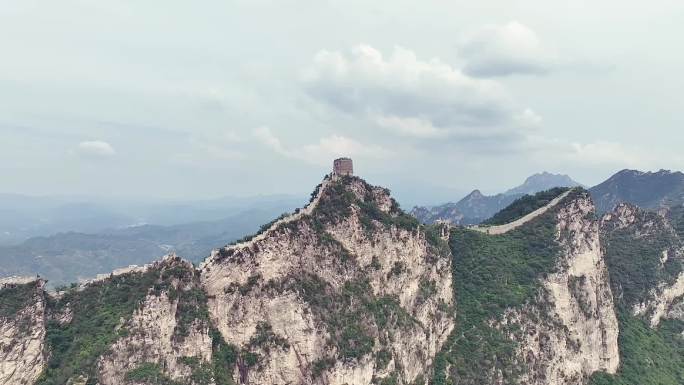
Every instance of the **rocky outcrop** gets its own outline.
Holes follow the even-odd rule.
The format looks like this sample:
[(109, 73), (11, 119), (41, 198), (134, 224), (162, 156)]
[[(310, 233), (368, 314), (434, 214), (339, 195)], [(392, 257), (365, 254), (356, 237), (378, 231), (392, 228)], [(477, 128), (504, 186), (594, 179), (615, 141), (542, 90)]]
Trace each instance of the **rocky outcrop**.
[(247, 358), (239, 361), (235, 382), (254, 384), (368, 384), (381, 378), (391, 378), (399, 384), (408, 384), (426, 375), (434, 357), (453, 327), (452, 308), (453, 304), (449, 253), (436, 242), (431, 243), (422, 227), (400, 212), (386, 190), (370, 186), (356, 177), (326, 181), (310, 205), (296, 218), (276, 225), (253, 241), (217, 250), (201, 267), (202, 283), (209, 297), (209, 311), (223, 338), (240, 349)]
[(592, 218), (594, 208), (587, 193), (581, 193), (570, 199), (566, 199), (560, 204), (556, 214), (557, 224), (557, 239), (560, 249), (553, 272), (542, 279), (540, 291), (536, 299), (520, 308), (507, 309), (501, 321), (494, 322), (517, 343), (517, 363), (525, 367), (518, 383), (540, 385), (567, 385), (584, 383), (592, 373), (599, 371), (616, 373), (620, 361), (617, 341), (618, 333), (618, 323), (613, 304), (613, 297), (608, 278), (608, 273), (601, 249), (598, 222)]
[(33, 384), (42, 372), (46, 363), (44, 345), (46, 332), (45, 327), (45, 302), (44, 291), (45, 281), (33, 278), (16, 278), (0, 279), (0, 383), (10, 385), (24, 385)]
[[(178, 273), (167, 284), (166, 289), (148, 294), (140, 308), (136, 310), (130, 319), (122, 323), (119, 327), (122, 335), (101, 358), (98, 365), (100, 385), (116, 385), (125, 383), (128, 373), (145, 364), (153, 364), (161, 368), (160, 372), (168, 378), (187, 384), (197, 384), (192, 380), (193, 370), (202, 365), (209, 365), (212, 358), (212, 340), (208, 333), (208, 325), (190, 316), (189, 325), (179, 325), (183, 318), (188, 318), (190, 314), (179, 314), (179, 303), (183, 301), (188, 292), (199, 289), (193, 280), (194, 270), (193, 265), (174, 256), (169, 256), (161, 262)], [(186, 312), (202, 311), (201, 304), (196, 308), (180, 309)]]
[(557, 215), (557, 240), (561, 248), (554, 272), (543, 279), (541, 292), (535, 303), (526, 305), (520, 310), (509, 310), (504, 318), (504, 323), (518, 325), (521, 329), (511, 336), (518, 342), (518, 358), (527, 369), (520, 379), (521, 384), (549, 385), (576, 384), (584, 383), (591, 374), (598, 371), (613, 373), (617, 371), (620, 361), (617, 341), (618, 325), (606, 266), (600, 244), (598, 222), (592, 218), (594, 206), (586, 193), (564, 202)]
[(667, 317), (673, 307), (679, 303), (684, 295), (684, 244), (665, 217), (642, 209), (627, 203), (622, 203), (617, 205), (613, 211), (604, 215), (601, 222), (602, 231), (615, 247), (610, 250), (615, 250), (613, 259), (616, 281), (614, 285), (624, 292), (624, 305), (630, 309), (632, 314), (647, 319), (651, 327), (657, 327), (663, 317)]

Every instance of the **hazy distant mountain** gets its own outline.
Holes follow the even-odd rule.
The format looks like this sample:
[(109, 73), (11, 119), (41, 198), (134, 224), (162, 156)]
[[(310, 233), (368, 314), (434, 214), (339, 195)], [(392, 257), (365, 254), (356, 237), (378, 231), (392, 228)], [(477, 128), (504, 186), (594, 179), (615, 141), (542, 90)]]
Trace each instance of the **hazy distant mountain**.
[(466, 225), (477, 224), (489, 218), (519, 198), (527, 194), (531, 194), (557, 187), (573, 187), (582, 185), (565, 175), (542, 172), (528, 177), (523, 184), (499, 194), (489, 196), (482, 194), (479, 190), (475, 190), (459, 201), (454, 203), (452, 202), (437, 206), (427, 207), (414, 207), (410, 213), (424, 223), (433, 223), (437, 221), (448, 221), (452, 223)]
[(534, 194), (538, 192), (547, 190), (556, 187), (573, 187), (582, 186), (581, 184), (575, 181), (567, 175), (561, 174), (554, 174), (546, 172), (542, 172), (533, 175), (527, 178), (523, 184), (519, 186), (509, 190), (504, 193), (506, 195), (521, 195)]
[(0, 329), (2, 333), (0, 384), (53, 385), (75, 384), (132, 385), (322, 384), (399, 385), (417, 384), (624, 385), (681, 385), (684, 377), (684, 285), (680, 284), (684, 273), (683, 240), (662, 216), (625, 204), (599, 219), (586, 189), (556, 189), (517, 200), (493, 220), (490, 227), (469, 228), (422, 224), (402, 211), (384, 187), (370, 185), (358, 177), (328, 178), (316, 189), (309, 206), (268, 226), (256, 237), (218, 250), (197, 267), (173, 254), (143, 268), (117, 272), (90, 283), (64, 290), (58, 295), (46, 292), (44, 279), (0, 279)]
[(43, 236), (69, 232), (95, 233), (144, 224), (152, 224), (170, 226), (186, 223), (216, 221), (250, 209), (288, 211), (298, 207), (306, 198), (295, 196), (281, 195), (246, 197), (225, 197), (211, 200), (154, 202), (144, 199), (121, 199), (82, 197), (27, 196), (14, 194), (0, 194), (0, 245), (18, 244), (32, 237)]
[(635, 170), (622, 170), (614, 175), (604, 182), (590, 189), (591, 195), (599, 212), (605, 212), (610, 210), (618, 204), (624, 202), (630, 203), (646, 209), (654, 209), (682, 204), (684, 200), (684, 174), (680, 172), (674, 172), (667, 170), (662, 170), (655, 172), (643, 172)]
[(21, 275), (39, 275), (49, 280), (51, 285), (73, 282), (133, 264), (142, 265), (174, 250), (191, 261), (198, 261), (208, 256), (211, 250), (253, 233), (258, 230), (261, 224), (268, 222), (289, 209), (281, 208), (254, 209), (217, 221), (199, 222), (172, 226), (144, 225), (111, 230), (99, 233), (66, 232), (44, 237), (33, 237), (17, 245), (0, 246), (0, 276)]

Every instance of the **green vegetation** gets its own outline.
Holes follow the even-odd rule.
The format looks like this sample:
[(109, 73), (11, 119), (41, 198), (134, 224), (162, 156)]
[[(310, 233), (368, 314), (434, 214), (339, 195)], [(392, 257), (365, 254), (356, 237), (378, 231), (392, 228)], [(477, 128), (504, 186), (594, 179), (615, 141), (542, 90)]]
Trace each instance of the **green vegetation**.
[(375, 362), (376, 370), (384, 370), (388, 365), (392, 358), (392, 356), (391, 352), (385, 349), (378, 351), (375, 356)]
[(37, 291), (38, 281), (25, 284), (18, 284), (8, 285), (0, 290), (0, 318), (10, 319), (15, 317), (17, 313), (31, 304), (36, 296)]
[(227, 287), (224, 290), (226, 293), (231, 294), (237, 291), (243, 296), (249, 293), (258, 283), (262, 279), (261, 275), (257, 273), (249, 277), (246, 283), (241, 285), (235, 282), (233, 282)]
[(216, 385), (234, 385), (233, 376), (233, 372), (237, 362), (238, 356), (238, 350), (234, 345), (228, 344), (225, 341), (218, 330), (212, 328), (210, 331), (210, 335), (212, 339), (212, 365), (213, 375)]
[(568, 190), (566, 187), (558, 187), (549, 190), (537, 193), (534, 195), (526, 195), (516, 200), (507, 207), (502, 210), (489, 219), (483, 222), (484, 225), (499, 225), (506, 224), (521, 218), (534, 211), (545, 206), (552, 201), (552, 200)]
[(288, 350), (290, 346), (286, 339), (274, 333), (270, 324), (262, 321), (257, 324), (255, 334), (251, 338), (248, 345), (253, 348), (259, 348), (267, 352), (273, 347), (276, 347)]
[(656, 213), (638, 212), (635, 225), (624, 228), (619, 227), (604, 229), (602, 242), (605, 248), (605, 257), (610, 272), (611, 286), (617, 302), (619, 327), (620, 331), (618, 342), (620, 351), (621, 365), (617, 375), (613, 376), (605, 373), (596, 373), (592, 378), (590, 385), (639, 385), (646, 384), (669, 385), (679, 385), (684, 383), (684, 338), (681, 334), (684, 330), (684, 321), (663, 319), (656, 329), (651, 328), (645, 319), (631, 315), (631, 307), (648, 297), (648, 292), (662, 282), (671, 282), (682, 270), (682, 260), (672, 257), (664, 264), (660, 264), (663, 250), (680, 247), (681, 243), (677, 236), (671, 233), (665, 224)]
[[(494, 236), (462, 228), (451, 229), (450, 245), (454, 260), (453, 269), (456, 300), (458, 307), (456, 318), (456, 327), (442, 351), (436, 358), (432, 385), (490, 383), (490, 369), (502, 370), (505, 383), (514, 384), (521, 370), (514, 361), (515, 343), (501, 331), (489, 326), (489, 322), (501, 316), (505, 309), (520, 306), (533, 299), (540, 291), (540, 278), (553, 271), (560, 250), (556, 238), (556, 210), (550, 210), (529, 223), (505, 234)], [(450, 365), (450, 371), (445, 370)]]
[(62, 325), (53, 320), (48, 322), (46, 339), (51, 355), (46, 369), (37, 382), (38, 385), (62, 385), (71, 377), (83, 375), (89, 378), (88, 385), (96, 383), (96, 360), (118, 339), (120, 332), (117, 328), (123, 319), (128, 319), (143, 301), (148, 291), (154, 288), (161, 290), (166, 283), (159, 282), (159, 271), (153, 270), (143, 273), (135, 273), (112, 277), (107, 280), (91, 284), (81, 291), (71, 290), (56, 302), (50, 302), (48, 307), (57, 312), (68, 310), (74, 315), (70, 323)]
[(213, 371), (212, 365), (202, 360), (198, 357), (182, 357), (178, 360), (182, 363), (190, 367), (192, 371), (189, 379), (196, 385), (210, 385), (213, 377)]
[(209, 313), (207, 307), (207, 298), (205, 292), (198, 287), (192, 287), (178, 291), (178, 303), (176, 311), (176, 319), (177, 323), (174, 331), (175, 337), (188, 337), (191, 326), (195, 323), (199, 323), (200, 326), (207, 326), (209, 323)]
[[(58, 313), (68, 312), (72, 314), (71, 322), (61, 324), (55, 320), (48, 321), (46, 340), (50, 355), (47, 367), (37, 382), (38, 385), (62, 385), (70, 378), (82, 375), (88, 378), (88, 385), (95, 384), (97, 380), (96, 366), (98, 360), (120, 337), (128, 334), (128, 330), (122, 327), (122, 321), (130, 319), (135, 310), (139, 308), (148, 294), (159, 295), (165, 291), (171, 300), (178, 300), (177, 316), (177, 325), (174, 333), (177, 338), (182, 338), (188, 334), (190, 326), (195, 322), (208, 325), (208, 316), (205, 294), (196, 287), (197, 278), (192, 268), (177, 261), (169, 261), (143, 273), (139, 272), (116, 276), (90, 284), (81, 290), (72, 287), (59, 300), (49, 300), (48, 307), (51, 312)], [(157, 375), (154, 364), (145, 364), (129, 373), (131, 381), (145, 377), (148, 383), (171, 384), (166, 377)]]
[[(381, 210), (376, 201), (374, 188), (361, 179), (353, 177), (346, 176), (328, 186), (311, 218), (314, 229), (323, 229), (325, 225), (337, 223), (352, 214), (352, 207), (356, 206), (359, 210), (359, 219), (369, 238), (371, 238), (378, 231), (378, 224), (386, 229), (393, 227), (411, 232), (424, 231), (427, 242), (432, 248), (431, 252), (437, 256), (449, 256), (449, 248), (446, 242), (439, 237), (439, 225), (422, 226), (417, 219), (403, 211), (394, 199), (390, 198), (390, 207), (388, 211)], [(353, 182), (361, 183), (364, 189), (363, 197), (359, 198), (347, 187)], [(381, 194), (389, 196), (389, 190), (385, 189)]]
[[(663, 251), (679, 245), (680, 241), (675, 235), (668, 231), (660, 217), (656, 213), (640, 212), (637, 225), (623, 228), (609, 229), (604, 232), (602, 241), (606, 251), (605, 256), (610, 272), (611, 285), (621, 304), (632, 305), (646, 298), (650, 289), (654, 287), (660, 282), (672, 282), (683, 268), (681, 260), (670, 258), (662, 267), (660, 259)], [(646, 228), (641, 228), (641, 224), (648, 223), (655, 224)]]
[(143, 383), (151, 385), (182, 385), (179, 383), (172, 380), (163, 374), (159, 365), (154, 363), (144, 363), (136, 368), (126, 373), (125, 380), (130, 383)]
[[(397, 298), (387, 296), (379, 297), (374, 296), (368, 280), (359, 278), (346, 282), (339, 291), (333, 289), (332, 286), (317, 276), (310, 274), (304, 274), (299, 277), (294, 277), (278, 284), (282, 286), (281, 290), (292, 290), (298, 292), (302, 298), (325, 324), (331, 337), (327, 344), (335, 350), (338, 358), (347, 361), (357, 359), (371, 353), (377, 336), (384, 342), (387, 337), (386, 330), (405, 327), (417, 321), (400, 306)], [(320, 372), (327, 368), (328, 360), (323, 360), (313, 365)]]
[(677, 320), (663, 320), (658, 329), (652, 329), (644, 320), (631, 316), (628, 310), (622, 309), (619, 313), (619, 323), (620, 327), (619, 342), (621, 362), (620, 370), (616, 376), (609, 375), (605, 373), (598, 373), (593, 376), (590, 385), (640, 385), (644, 384), (665, 385), (679, 385), (684, 384), (684, 338), (681, 334), (684, 329), (684, 322)]

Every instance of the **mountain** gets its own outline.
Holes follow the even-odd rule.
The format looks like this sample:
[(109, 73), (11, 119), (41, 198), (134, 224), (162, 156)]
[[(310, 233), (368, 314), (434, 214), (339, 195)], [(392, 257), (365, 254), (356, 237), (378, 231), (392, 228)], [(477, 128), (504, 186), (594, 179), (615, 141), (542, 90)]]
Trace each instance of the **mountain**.
[(66, 232), (44, 237), (34, 237), (16, 245), (0, 246), (0, 276), (23, 275), (39, 275), (48, 280), (52, 287), (90, 278), (128, 265), (143, 265), (172, 251), (183, 255), (193, 262), (199, 262), (218, 244), (236, 240), (258, 230), (261, 225), (284, 211), (279, 208), (272, 209), (266, 208), (249, 210), (230, 217), (215, 221), (199, 222), (170, 226), (148, 225), (134, 226), (94, 233)]
[(575, 187), (582, 186), (581, 184), (575, 181), (567, 175), (561, 174), (553, 174), (545, 171), (533, 175), (527, 178), (522, 185), (508, 190), (503, 195), (523, 195), (534, 194), (538, 192), (548, 190), (555, 187)]
[(121, 272), (53, 296), (43, 291), (44, 281), (22, 282), (7, 281), (0, 295), (0, 304), (9, 309), (0, 314), (0, 329), (4, 331), (0, 383), (53, 384), (78, 383), (121, 384), (203, 384), (368, 383), (387, 379), (399, 383), (424, 382), (435, 357), (454, 327), (451, 269), (452, 258), (448, 246), (435, 229), (427, 229), (401, 210), (385, 189), (368, 185), (359, 178), (326, 178), (307, 207), (275, 222), (247, 241), (217, 249), (197, 268), (173, 255), (149, 265)]
[(672, 207), (684, 203), (684, 173), (665, 170), (654, 172), (643, 172), (635, 170), (622, 170), (614, 175), (604, 182), (590, 189), (593, 198), (599, 212), (607, 212), (620, 203), (627, 202), (638, 206), (642, 208), (653, 209)]
[(565, 175), (542, 172), (528, 177), (523, 184), (500, 194), (489, 196), (482, 194), (479, 190), (475, 190), (456, 203), (447, 203), (442, 205), (430, 207), (414, 207), (410, 213), (423, 223), (432, 223), (443, 221), (455, 224), (467, 225), (478, 224), (489, 218), (522, 196), (548, 190), (555, 187), (575, 187), (581, 185)]
[(598, 218), (590, 193), (580, 187), (547, 191), (514, 202), (491, 223), (473, 227), (421, 224), (402, 211), (384, 188), (369, 185), (358, 177), (327, 177), (315, 191), (308, 206), (265, 226), (256, 235), (215, 250), (197, 267), (172, 254), (143, 267), (125, 269), (57, 293), (47, 292), (43, 279), (0, 279), (0, 384), (199, 385), (266, 384), (452, 385), (456, 384), (587, 385), (681, 385), (684, 373), (684, 244), (669, 219), (626, 203)]
[(75, 232), (89, 234), (114, 231), (118, 229), (145, 224), (169, 226), (191, 223), (217, 221), (251, 209), (266, 210), (278, 209), (282, 211), (291, 210), (301, 204), (303, 198), (284, 195), (245, 197), (226, 197), (210, 200), (188, 201), (152, 201), (144, 199), (126, 199), (79, 197), (28, 196), (13, 194), (0, 194), (0, 245), (15, 245), (34, 237), (49, 236), (59, 233)]

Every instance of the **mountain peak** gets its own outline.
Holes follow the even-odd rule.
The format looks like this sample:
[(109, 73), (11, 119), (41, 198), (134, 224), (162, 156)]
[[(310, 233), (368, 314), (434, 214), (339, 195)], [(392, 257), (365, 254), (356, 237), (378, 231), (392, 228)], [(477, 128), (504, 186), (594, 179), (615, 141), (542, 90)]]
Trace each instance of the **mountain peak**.
[(684, 174), (680, 172), (662, 169), (656, 172), (625, 169), (618, 172), (602, 183), (590, 189), (599, 212), (607, 212), (621, 202), (629, 202), (643, 208), (650, 209), (656, 209), (662, 207), (667, 207), (684, 201)]
[(532, 175), (526, 178), (525, 182), (521, 185), (505, 192), (506, 195), (519, 194), (532, 194), (550, 189), (556, 187), (573, 187), (582, 186), (581, 184), (575, 181), (567, 175), (563, 174), (554, 174), (547, 171), (543, 171)]

